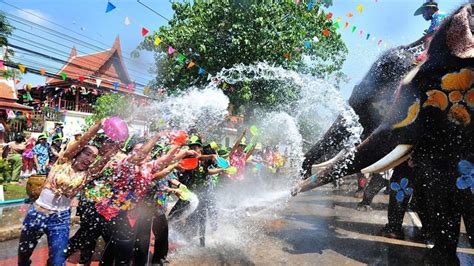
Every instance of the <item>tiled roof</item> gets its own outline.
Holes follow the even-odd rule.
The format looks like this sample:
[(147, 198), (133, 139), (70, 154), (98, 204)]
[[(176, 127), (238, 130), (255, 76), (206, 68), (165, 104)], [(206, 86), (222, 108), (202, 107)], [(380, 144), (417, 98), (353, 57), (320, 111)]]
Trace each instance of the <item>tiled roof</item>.
[[(117, 90), (128, 93), (134, 93), (127, 88), (127, 84), (133, 83), (122, 60), (122, 54), (120, 46), (120, 39), (117, 37), (111, 49), (110, 49), (96, 53), (79, 56), (75, 48), (73, 48), (67, 62), (57, 74), (60, 76), (62, 72), (66, 73), (68, 78), (79, 80), (80, 76), (84, 77), (84, 82), (94, 84), (96, 84), (96, 79), (101, 79), (102, 81), (99, 89), (102, 88), (114, 89), (113, 82), (118, 82), (119, 86)], [(47, 85), (56, 86), (66, 85), (70, 83), (68, 80), (64, 81), (60, 79), (50, 78), (46, 80)]]

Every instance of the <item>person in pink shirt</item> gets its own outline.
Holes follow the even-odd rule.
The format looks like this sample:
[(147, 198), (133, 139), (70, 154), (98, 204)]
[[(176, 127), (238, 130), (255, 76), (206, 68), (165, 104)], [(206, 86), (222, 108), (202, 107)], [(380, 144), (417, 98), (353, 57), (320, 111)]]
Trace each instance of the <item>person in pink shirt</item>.
[(235, 180), (242, 180), (244, 179), (244, 175), (246, 163), (247, 160), (250, 156), (253, 150), (254, 149), (250, 149), (250, 151), (246, 152), (245, 150), (247, 146), (245, 139), (246, 130), (244, 130), (241, 136), (238, 138), (229, 154), (229, 161), (231, 165), (237, 168), (237, 173), (233, 175), (228, 175), (230, 179)]

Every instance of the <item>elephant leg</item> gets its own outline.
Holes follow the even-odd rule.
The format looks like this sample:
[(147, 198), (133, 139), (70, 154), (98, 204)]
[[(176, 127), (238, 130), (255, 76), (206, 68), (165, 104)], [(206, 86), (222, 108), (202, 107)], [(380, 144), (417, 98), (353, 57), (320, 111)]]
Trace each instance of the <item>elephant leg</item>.
[(377, 173), (378, 174), (372, 174), (371, 180), (370, 181), (365, 190), (363, 195), (363, 199), (359, 204), (359, 206), (370, 206), (375, 196), (386, 186), (387, 180), (384, 179), (382, 175)]

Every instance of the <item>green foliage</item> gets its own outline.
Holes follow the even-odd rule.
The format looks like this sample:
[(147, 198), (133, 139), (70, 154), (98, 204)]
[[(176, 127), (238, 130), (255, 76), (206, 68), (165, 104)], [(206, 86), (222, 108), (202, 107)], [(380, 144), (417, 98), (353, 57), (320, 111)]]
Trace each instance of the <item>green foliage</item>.
[(1, 159), (0, 157), (0, 184), (4, 183), (7, 180), (11, 177), (11, 174), (12, 170), (10, 166), (10, 165), (6, 159)]
[[(172, 7), (175, 13), (168, 25), (161, 28), (146, 38), (138, 48), (155, 52), (157, 76), (151, 87), (168, 87), (168, 93), (172, 93), (176, 90), (185, 90), (191, 85), (207, 84), (207, 73), (214, 74), (225, 68), (229, 68), (240, 63), (247, 65), (265, 61), (275, 65), (320, 77), (325, 77), (340, 71), (348, 50), (333, 26), (333, 21), (326, 20), (326, 16), (319, 6), (320, 2), (314, 1), (314, 8), (309, 13), (305, 4), (295, 4), (293, 0), (268, 1), (246, 0), (194, 0), (196, 1), (173, 2)], [(289, 99), (287, 97), (297, 94), (298, 88), (287, 86), (288, 91), (281, 94), (273, 93), (275, 87), (281, 84), (258, 81), (237, 84), (233, 85), (233, 90), (224, 90), (231, 99), (231, 103), (237, 107), (256, 104), (264, 108)], [(203, 75), (198, 75), (198, 66), (187, 70), (187, 65), (191, 59), (208, 72)], [(171, 57), (167, 54), (168, 44), (178, 51)], [(154, 45), (155, 36), (163, 41), (159, 46)], [(331, 32), (329, 38), (323, 35), (323, 28)], [(178, 59), (181, 54), (187, 57), (183, 63)], [(311, 48), (304, 47), (305, 42), (310, 42)]]
[[(13, 28), (9, 23), (4, 15), (0, 13), (0, 47), (4, 47), (8, 45), (8, 38), (11, 34), (13, 30)], [(12, 55), (12, 51), (9, 50), (6, 54), (5, 57), (6, 55), (5, 59), (8, 59), (8, 55)]]
[(96, 104), (94, 110), (94, 112), (92, 116), (86, 118), (86, 126), (88, 127), (97, 121), (110, 116), (118, 116), (122, 118), (126, 118), (131, 114), (130, 108), (130, 104), (126, 96), (119, 94), (106, 94), (97, 98)]

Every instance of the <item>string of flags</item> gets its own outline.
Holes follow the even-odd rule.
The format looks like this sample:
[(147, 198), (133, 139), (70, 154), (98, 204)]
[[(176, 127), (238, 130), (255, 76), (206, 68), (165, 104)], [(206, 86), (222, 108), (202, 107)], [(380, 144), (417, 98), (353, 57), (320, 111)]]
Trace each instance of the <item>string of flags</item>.
[[(77, 79), (80, 85), (83, 85), (86, 79), (86, 78), (95, 82), (97, 88), (101, 87), (103, 79), (96, 77), (79, 75)], [(135, 83), (124, 84), (117, 82), (107, 81), (112, 84), (115, 89), (111, 91), (117, 94), (120, 84), (127, 88), (128, 91), (133, 92), (135, 91)], [(11, 63), (8, 64), (11, 66), (17, 67), (22, 74), (26, 74), (28, 72), (28, 68), (26, 65), (22, 64), (11, 65)], [(67, 79), (72, 80), (77, 80), (70, 77), (69, 78), (67, 72), (60, 72), (56, 77), (66, 82)], [(36, 70), (40, 75), (45, 76), (47, 72), (44, 68), (39, 68), (41, 69)], [(146, 85), (143, 90), (144, 95), (149, 95), (150, 89)], [(3, 68), (6, 62), (4, 60), (0, 60), (0, 68)], [(14, 82), (17, 84), (21, 81), (17, 80)]]
[[(379, 47), (383, 42), (383, 40), (375, 38), (371, 33), (365, 32), (363, 29), (359, 29), (359, 34), (361, 37), (365, 37), (365, 40), (369, 40), (376, 41), (376, 43)], [(346, 13), (347, 20), (353, 17), (355, 13), (362, 14), (365, 9), (363, 4), (357, 4), (355, 12), (350, 12)], [(341, 28), (342, 17), (337, 17), (332, 25), (333, 28), (337, 29)], [(305, 49), (310, 49), (313, 43), (309, 40), (305, 40), (303, 45)], [(312, 9), (314, 5), (313, 0), (309, 0), (307, 3), (307, 9), (309, 13)], [(322, 31), (322, 35), (326, 37), (330, 37), (330, 32), (328, 28), (324, 28)], [(331, 20), (334, 16), (333, 12), (328, 12), (325, 18), (327, 20)], [(350, 25), (350, 21), (344, 21), (343, 26), (343, 30), (348, 29)], [(351, 28), (351, 33), (355, 33), (358, 28), (355, 24)], [(320, 40), (316, 36), (313, 38), (313, 42), (316, 43)], [(295, 4), (299, 5), (302, 2), (299, 0), (295, 0)], [(326, 0), (319, 0), (324, 4), (326, 5)], [(285, 58), (289, 59), (289, 56), (282, 55)], [(375, 0), (375, 3), (378, 3), (378, 0)], [(389, 45), (386, 42), (385, 47)]]
[[(186, 65), (186, 68), (189, 69), (197, 68), (197, 72), (198, 76), (203, 75), (207, 72), (205, 69), (192, 59), (188, 59), (183, 53), (179, 53), (171, 44), (165, 44), (162, 39), (158, 36), (154, 36), (153, 40), (153, 44), (157, 47), (161, 45), (165, 45), (167, 52), (168, 56), (175, 56), (177, 61)], [(104, 13), (108, 13), (118, 8), (113, 4), (109, 0), (106, 7), (106, 12)], [(149, 29), (144, 26), (141, 26), (141, 37), (147, 37), (150, 32)], [(126, 15), (125, 17), (124, 24), (127, 26), (131, 25), (131, 21), (130, 17)], [(146, 90), (149, 91), (149, 88)], [(314, 0), (309, 0), (312, 1)]]

